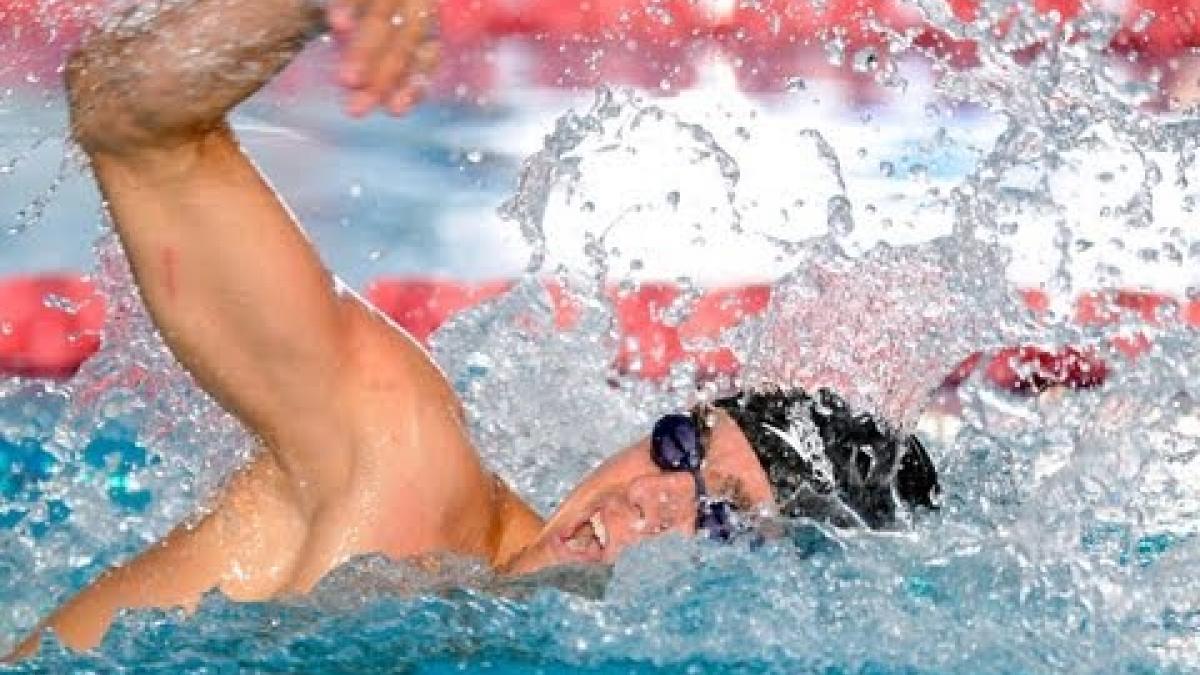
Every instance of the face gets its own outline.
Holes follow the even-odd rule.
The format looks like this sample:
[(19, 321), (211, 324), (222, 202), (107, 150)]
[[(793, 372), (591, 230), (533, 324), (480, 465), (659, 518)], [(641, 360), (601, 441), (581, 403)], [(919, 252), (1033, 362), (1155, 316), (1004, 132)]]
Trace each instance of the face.
[[(610, 458), (585, 478), (572, 492), (531, 543), (504, 567), (511, 573), (525, 573), (553, 565), (588, 563), (613, 563), (624, 549), (647, 538), (670, 532), (692, 536), (696, 530), (697, 500), (695, 480), (688, 471), (671, 472), (660, 469), (651, 458), (651, 441), (648, 437)], [(772, 508), (772, 493), (766, 475), (740, 429), (722, 410), (709, 412), (710, 435), (707, 440), (705, 460), (701, 469), (708, 497), (729, 501), (739, 511), (763, 512)]]

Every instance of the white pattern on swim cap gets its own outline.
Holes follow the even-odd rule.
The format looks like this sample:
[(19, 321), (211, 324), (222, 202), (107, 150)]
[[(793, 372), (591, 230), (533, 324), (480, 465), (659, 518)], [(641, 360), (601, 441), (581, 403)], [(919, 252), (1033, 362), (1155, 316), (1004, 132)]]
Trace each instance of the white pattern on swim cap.
[(787, 430), (783, 430), (769, 424), (763, 424), (764, 427), (786, 443), (800, 458), (806, 461), (811, 468), (813, 480), (825, 491), (832, 491), (834, 487), (834, 474), (833, 467), (825, 452), (824, 443), (815, 424), (807, 414), (789, 415), (790, 423)]

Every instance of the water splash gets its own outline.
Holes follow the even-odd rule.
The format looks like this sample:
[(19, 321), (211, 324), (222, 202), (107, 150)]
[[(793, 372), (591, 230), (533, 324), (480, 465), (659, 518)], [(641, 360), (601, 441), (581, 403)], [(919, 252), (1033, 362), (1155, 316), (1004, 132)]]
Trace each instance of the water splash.
[[(1149, 352), (1128, 362), (1110, 339), (1136, 325), (1131, 316), (1104, 326), (1074, 324), (1068, 309), (1080, 291), (1185, 279), (1200, 253), (1185, 220), (1194, 209), (1195, 112), (1148, 112), (1145, 84), (1121, 74), (1107, 49), (1116, 23), (1095, 10), (1063, 23), (1011, 2), (984, 2), (976, 21), (958, 21), (945, 3), (923, 0), (918, 6), (940, 31), (978, 45), (978, 65), (940, 72), (938, 110), (980, 109), (999, 122), (999, 132), (981, 141), (965, 177), (935, 182), (941, 152), (954, 145), (952, 128), (889, 164), (891, 205), (853, 175), (854, 165), (881, 161), (811, 124), (789, 130), (794, 164), (768, 164), (752, 143), (770, 124), (741, 110), (695, 119), (660, 102), (603, 90), (591, 110), (566, 116), (525, 168), (516, 195), (503, 208), (531, 244), (530, 275), (507, 296), (460, 316), (435, 337), (434, 353), (463, 397), (486, 460), (545, 511), (592, 462), (644, 432), (653, 416), (699, 396), (686, 363), (662, 383), (613, 371), (617, 334), (608, 285), (627, 289), (657, 277), (700, 288), (704, 272), (686, 266), (717, 246), (736, 267), (779, 279), (767, 313), (722, 337), (746, 362), (745, 383), (834, 384), (862, 406), (913, 427), (927, 391), (961, 354), (988, 343), (1018, 340), (1085, 345), (1120, 367), (1101, 390), (1019, 398), (996, 392), (977, 374), (952, 398), (959, 411), (931, 448), (943, 479), (946, 505), (907, 533), (841, 533), (804, 523), (758, 552), (665, 538), (632, 551), (618, 563), (602, 594), (496, 589), (485, 572), (458, 560), (443, 577), (374, 560), (346, 567), (309, 601), (246, 606), (209, 597), (184, 631), (175, 613), (143, 612), (122, 620), (100, 656), (77, 657), (52, 647), (42, 664), (52, 669), (107, 666), (111, 654), (177, 670), (195, 665), (303, 670), (317, 654), (359, 668), (437, 663), (561, 667), (686, 667), (764, 671), (913, 669), (952, 672), (1138, 672), (1200, 669), (1200, 608), (1191, 589), (1200, 565), (1196, 525), (1200, 502), (1200, 382), (1196, 335), (1164, 315)], [(26, 629), (50, 603), (35, 591), (76, 583), (117, 548), (150, 538), (192, 508), (249, 449), (249, 441), (193, 387), (155, 338), (112, 241), (101, 246), (101, 277), (117, 310), (100, 357), (62, 388), (7, 381), (0, 399), (6, 438), (40, 437), (48, 468), (34, 492), (7, 503), (28, 513), (0, 553), (0, 564), (44, 582), (8, 603), (5, 630)], [(84, 446), (111, 420), (124, 420), (161, 459), (138, 474), (154, 493), (152, 509), (136, 516), (112, 512), (105, 466), (88, 476)], [(1037, 247), (1052, 310), (1036, 320), (1019, 306), (1009, 282)], [(916, 241), (878, 241), (870, 226), (904, 210), (949, 216), (944, 233), (923, 222)], [(567, 331), (558, 326), (546, 277), (561, 282), (580, 318)], [(755, 181), (801, 164), (817, 169), (801, 181)], [(679, 322), (692, 310), (685, 296), (667, 320)], [(913, 35), (892, 34), (891, 41), (915, 50)], [(182, 497), (170, 488), (180, 475), (189, 479)], [(848, 67), (867, 67), (869, 55), (859, 51)], [(70, 504), (65, 525), (55, 500)], [(839, 37), (830, 54), (844, 60)], [(432, 584), (437, 594), (409, 595)]]
[(124, 0), (87, 0), (69, 3), (52, 0), (13, 0), (3, 10), (5, 22), (0, 27), (0, 80), (21, 79), (22, 87), (0, 87), (0, 112), (14, 122), (12, 129), (0, 119), (0, 190), (11, 189), (12, 178), (20, 167), (44, 150), (62, 151), (62, 160), (48, 181), (24, 195), (11, 195), (14, 201), (4, 204), (5, 212), (0, 213), (0, 241), (22, 234), (39, 225), (64, 186), (84, 172), (83, 154), (71, 145), (66, 120), (42, 127), (40, 112), (59, 112), (63, 103), (60, 91), (66, 56), (78, 43), (81, 35), (116, 10), (129, 4)]
[[(738, 233), (743, 225), (735, 194), (741, 173), (737, 163), (705, 127), (682, 118), (630, 93), (601, 88), (588, 112), (562, 116), (541, 150), (524, 163), (516, 193), (499, 209), (502, 217), (517, 223), (532, 252), (528, 269), (531, 274), (553, 274), (579, 280), (588, 279), (598, 287), (627, 278), (668, 278), (688, 269), (685, 263), (668, 270), (653, 249), (666, 243), (676, 247), (673, 260), (697, 254), (723, 233)], [(656, 173), (660, 180), (645, 180)]]
[(979, 246), (969, 253), (970, 242), (938, 240), (923, 246), (896, 248), (883, 244), (856, 258), (817, 254), (792, 276), (778, 282), (773, 291), (771, 303), (761, 323), (743, 331), (752, 337), (741, 358), (746, 365), (744, 384), (749, 387), (797, 386), (813, 391), (824, 386), (839, 392), (857, 409), (868, 411), (901, 428), (911, 428), (944, 375), (968, 355), (1002, 338), (1003, 312), (1016, 313), (1002, 276), (1002, 258)]
[[(778, 277), (765, 318), (738, 331), (746, 386), (827, 386), (842, 392), (859, 408), (875, 412), (901, 426), (912, 426), (941, 377), (968, 354), (1005, 336), (1000, 327), (1020, 320), (1004, 277), (1005, 255), (964, 235), (915, 246), (871, 245), (856, 237), (853, 208), (838, 151), (814, 128), (794, 131), (789, 160), (806, 164), (814, 179), (776, 194), (742, 193), (740, 166), (724, 139), (751, 139), (744, 127), (726, 134), (700, 126), (630, 94), (601, 89), (589, 112), (564, 116), (541, 150), (527, 161), (516, 193), (501, 212), (518, 223), (534, 251), (529, 267), (531, 276), (551, 275), (565, 282), (574, 302), (599, 312), (588, 324), (605, 329), (592, 342), (612, 342), (615, 319), (604, 291), (611, 286), (634, 289), (642, 279), (674, 278), (691, 289), (715, 258), (703, 253), (713, 247), (748, 253), (732, 257), (742, 273), (764, 275), (763, 259), (772, 260)], [(803, 202), (826, 205), (825, 231), (792, 221), (789, 212)], [(744, 155), (766, 161), (758, 144), (742, 143)], [(670, 320), (680, 323), (692, 308), (684, 301)], [(662, 166), (687, 166), (687, 174), (654, 172)], [(533, 382), (506, 384), (509, 391), (533, 388)], [(685, 212), (679, 204), (697, 201), (699, 206)], [(766, 215), (783, 212), (786, 218), (771, 222)], [(680, 198), (680, 185), (690, 197)], [(616, 169), (607, 163), (616, 155)]]
[(134, 286), (128, 264), (115, 235), (110, 233), (96, 245), (97, 281), (109, 308), (100, 351), (66, 384), (6, 379), (0, 400), (0, 460), (32, 479), (13, 495), (7, 489), (0, 510), (7, 536), (0, 543), (0, 559), (5, 567), (24, 572), (7, 578), (37, 578), (37, 583), (4, 585), (0, 596), (13, 611), (0, 616), (0, 652), (4, 650), (89, 577), (165, 535), (177, 523), (200, 512), (229, 474), (249, 458), (258, 446), (242, 427), (198, 388), (162, 342)]

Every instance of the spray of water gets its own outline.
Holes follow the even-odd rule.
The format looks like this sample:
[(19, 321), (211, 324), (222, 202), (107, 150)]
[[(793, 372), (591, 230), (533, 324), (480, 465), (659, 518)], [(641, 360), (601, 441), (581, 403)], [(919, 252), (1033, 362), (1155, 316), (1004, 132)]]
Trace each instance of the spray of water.
[[(182, 635), (172, 613), (143, 612), (120, 623), (107, 649), (184, 668), (188, 658), (162, 654), (162, 643), (184, 645), (215, 665), (232, 635), (260, 635), (245, 646), (252, 666), (301, 668), (312, 649), (345, 655), (368, 646), (406, 663), (484, 659), (583, 665), (631, 663), (765, 670), (909, 668), (956, 672), (1186, 670), (1200, 667), (1200, 608), (1189, 586), (1200, 570), (1195, 518), (1200, 510), (1200, 381), (1196, 338), (1165, 309), (1150, 352), (1131, 362), (1110, 345), (1132, 322), (1085, 327), (1070, 322), (1070, 303), (1080, 292), (1186, 279), (1200, 252), (1185, 224), (1194, 207), (1195, 121), (1193, 110), (1151, 111), (1152, 86), (1123, 71), (1108, 49), (1117, 25), (1110, 15), (1090, 7), (1068, 22), (1021, 3), (983, 1), (974, 20), (961, 21), (939, 0), (920, 0), (916, 8), (946, 36), (976, 45), (978, 64), (957, 69), (922, 51), (917, 34), (874, 27), (886, 48), (854, 53), (847, 64), (908, 97), (905, 54), (933, 60), (937, 96), (921, 119), (936, 126), (900, 159), (880, 160), (859, 140), (789, 118), (781, 125), (735, 105), (697, 107), (685, 97), (666, 103), (604, 88), (589, 111), (565, 115), (524, 169), (515, 194), (501, 209), (531, 245), (528, 275), (510, 294), (459, 316), (434, 337), (434, 353), (465, 401), (477, 441), (489, 464), (546, 511), (595, 460), (642, 434), (654, 415), (716, 392), (695, 386), (695, 364), (681, 363), (661, 383), (612, 369), (619, 341), (611, 296), (654, 279), (674, 280), (686, 290), (662, 320), (683, 322), (713, 271), (692, 265), (717, 246), (730, 268), (775, 281), (769, 310), (721, 336), (745, 364), (740, 385), (831, 386), (902, 427), (917, 428), (929, 392), (960, 357), (983, 346), (1014, 341), (1084, 345), (1121, 366), (1102, 389), (1018, 398), (997, 392), (975, 375), (954, 396), (959, 413), (930, 447), (944, 483), (945, 505), (900, 533), (838, 532), (802, 522), (759, 551), (665, 538), (636, 549), (580, 592), (508, 587), (464, 561), (412, 567), (366, 558), (339, 571), (308, 601), (248, 608), (210, 597)], [(99, 276), (115, 308), (101, 354), (65, 386), (6, 381), (0, 401), (1, 438), (35, 438), (45, 466), (0, 512), (22, 514), (0, 546), (0, 566), (24, 570), (31, 590), (5, 586), (0, 648), (52, 604), (44, 589), (70, 586), (192, 510), (253, 447), (244, 434), (193, 386), (153, 334), (113, 241), (101, 243)], [(1037, 257), (1052, 308), (1036, 319), (1020, 308), (1010, 280)], [(132, 515), (113, 506), (111, 478), (119, 472), (152, 495), (149, 508)], [(91, 446), (120, 429), (149, 452), (141, 462)], [(567, 330), (557, 325), (548, 279), (562, 289), (580, 317)], [(996, 132), (965, 142), (948, 119), (982, 115)], [(832, 60), (847, 61), (840, 33), (824, 44)], [(856, 132), (882, 144), (880, 127), (867, 117)], [(957, 158), (969, 168), (939, 178), (939, 164)], [(766, 161), (767, 147), (782, 147), (790, 163)], [(70, 657), (52, 646), (46, 663), (65, 664)], [(861, 178), (868, 164), (887, 186)]]

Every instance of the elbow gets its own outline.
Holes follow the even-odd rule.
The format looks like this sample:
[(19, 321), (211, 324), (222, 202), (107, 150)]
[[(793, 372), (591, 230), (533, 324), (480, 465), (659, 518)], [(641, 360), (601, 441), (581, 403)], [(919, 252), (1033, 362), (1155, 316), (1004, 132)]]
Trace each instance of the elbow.
[(113, 41), (101, 37), (90, 41), (69, 56), (65, 71), (65, 81), (72, 137), (87, 154), (120, 154), (136, 150), (152, 140), (153, 132), (144, 121), (145, 113), (137, 109), (137, 94), (128, 88), (128, 77), (120, 72), (123, 67), (113, 55)]
[(64, 71), (72, 138), (90, 156), (129, 156), (151, 150), (177, 146), (191, 136), (196, 136), (203, 126), (196, 120), (183, 119), (178, 109), (180, 102), (167, 72), (155, 72), (140, 65), (128, 54), (137, 47), (124, 38), (101, 34), (92, 38), (69, 56)]
[(121, 145), (121, 138), (129, 136), (133, 127), (130, 112), (113, 105), (113, 94), (108, 91), (113, 85), (112, 74), (105, 72), (107, 58), (98, 38), (87, 42), (68, 57), (65, 70), (65, 80), (71, 132), (75, 141), (89, 154)]

